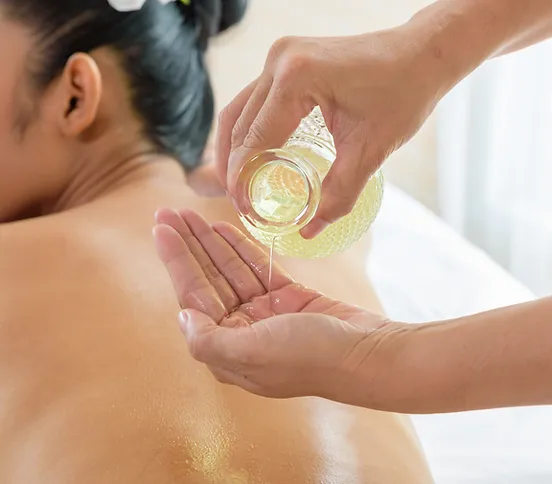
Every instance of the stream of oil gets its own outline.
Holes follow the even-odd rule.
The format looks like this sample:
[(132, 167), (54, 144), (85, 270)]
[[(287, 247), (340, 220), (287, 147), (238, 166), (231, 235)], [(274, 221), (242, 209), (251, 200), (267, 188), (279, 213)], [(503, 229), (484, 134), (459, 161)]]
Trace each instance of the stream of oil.
[(268, 288), (269, 310), (271, 316), (275, 314), (274, 311), (272, 296), (272, 287), (273, 265), (273, 260), (274, 248), (276, 237), (273, 237), (271, 243), (270, 247), (269, 260), (269, 265)]

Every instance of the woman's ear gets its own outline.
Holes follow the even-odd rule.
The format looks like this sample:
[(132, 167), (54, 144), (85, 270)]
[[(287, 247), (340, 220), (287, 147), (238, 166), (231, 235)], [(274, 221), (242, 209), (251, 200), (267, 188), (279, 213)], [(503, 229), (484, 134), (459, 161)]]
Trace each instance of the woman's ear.
[(96, 61), (89, 55), (82, 53), (77, 53), (70, 57), (66, 64), (58, 84), (57, 101), (57, 116), (60, 128), (64, 135), (73, 137), (80, 135), (92, 126), (97, 117), (102, 94), (102, 77)]

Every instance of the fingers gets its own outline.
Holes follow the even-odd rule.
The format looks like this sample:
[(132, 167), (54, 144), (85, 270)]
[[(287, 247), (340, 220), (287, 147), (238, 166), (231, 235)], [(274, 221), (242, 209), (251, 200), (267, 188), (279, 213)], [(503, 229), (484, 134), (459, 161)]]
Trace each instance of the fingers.
[(255, 80), (247, 86), (235, 97), (233, 101), (224, 108), (220, 114), (218, 120), (218, 126), (216, 138), (216, 157), (217, 173), (219, 181), (225, 189), (227, 186), (228, 160), (230, 155), (232, 134), (236, 123), (251, 95), (255, 90), (258, 80)]
[(239, 299), (240, 303), (244, 303), (249, 301), (255, 297), (260, 296), (266, 293), (266, 289), (256, 275), (230, 244), (199, 215), (193, 211), (185, 210), (180, 213), (182, 217), (188, 225), (209, 259), (232, 289)]
[(222, 368), (228, 370), (233, 369), (247, 359), (254, 358), (257, 348), (256, 333), (248, 326), (235, 328), (221, 327), (209, 316), (200, 311), (194, 310), (185, 310), (180, 313), (179, 318), (180, 327), (186, 339), (191, 354), (193, 358), (212, 367)]
[[(264, 150), (282, 147), (298, 126), (300, 122), (310, 111), (314, 106), (300, 101), (299, 94), (291, 87), (273, 84), (262, 105), (258, 101), (251, 107), (251, 111), (241, 119), (235, 129), (233, 142), (228, 163), (227, 185), (230, 194), (234, 193), (238, 175), (244, 163), (257, 153)], [(256, 110), (255, 117), (251, 116)]]
[[(229, 224), (223, 223), (213, 225), (214, 230), (216, 231), (228, 242), (239, 258), (258, 279), (266, 291), (268, 291), (269, 285), (269, 258), (268, 254), (236, 228)], [(274, 291), (293, 283), (292, 279), (277, 263), (273, 263), (272, 272), (271, 291)], [(240, 274), (224, 274), (238, 284), (236, 277)]]
[(194, 219), (196, 223), (195, 230), (188, 226), (180, 214), (173, 210), (164, 209), (156, 212), (156, 219), (158, 223), (168, 225), (176, 230), (201, 268), (205, 276), (214, 289), (218, 294), (227, 312), (231, 312), (242, 303), (226, 279), (219, 271), (210, 256), (210, 253), (205, 250), (197, 236), (198, 231), (206, 238), (216, 234), (206, 222), (201, 223), (202, 219), (199, 216)]
[[(256, 87), (233, 127), (231, 137), (231, 147), (229, 155), (227, 170), (227, 187), (230, 194), (234, 195), (236, 181), (242, 166), (253, 154), (246, 150), (241, 150), (244, 140), (248, 136), (251, 126), (265, 102), (272, 85), (272, 78), (267, 79), (260, 79)], [(260, 146), (255, 148), (260, 151), (265, 148)], [(235, 152), (242, 153), (236, 157)]]
[(247, 370), (243, 366), (246, 361), (253, 362), (257, 360), (258, 350), (260, 346), (255, 333), (248, 325), (242, 326), (235, 326), (231, 328), (218, 326), (212, 319), (198, 311), (188, 310), (182, 312), (179, 316), (180, 326), (187, 342), (190, 353), (194, 359), (206, 364), (217, 380), (223, 383), (238, 386), (252, 393), (263, 395), (261, 388), (245, 375)]
[(288, 314), (300, 313), (305, 311), (310, 312), (311, 305), (315, 304), (318, 299), (323, 298), (320, 292), (305, 287), (298, 284), (290, 284), (270, 292), (272, 296), (271, 311), (270, 316), (278, 316)]
[(236, 182), (243, 164), (255, 154), (266, 149), (279, 148), (284, 144), (302, 120), (317, 104), (309, 93), (313, 78), (309, 73), (309, 56), (305, 55), (296, 56), (291, 53), (290, 47), (296, 40), (288, 38), (276, 42), (272, 48), (261, 76), (246, 87), (236, 97), (222, 112), (219, 118), (217, 141), (217, 163), (219, 180), (232, 196), (235, 196)]
[(226, 313), (226, 309), (215, 290), (206, 277), (201, 267), (185, 242), (175, 229), (167, 225), (159, 225), (154, 228), (154, 238), (157, 252), (167, 269), (173, 284), (181, 308), (191, 308), (203, 311), (216, 321), (220, 321)]
[(322, 193), (320, 205), (312, 221), (301, 230), (301, 235), (308, 239), (315, 237), (330, 225), (342, 217), (350, 213), (372, 174), (378, 169), (382, 161), (379, 157), (370, 156), (369, 148), (366, 142), (358, 141), (340, 145), (336, 142), (337, 157), (322, 184)]
[(240, 115), (233, 126), (231, 138), (231, 151), (242, 145), (244, 140), (248, 134), (251, 126), (266, 101), (272, 85), (272, 79), (260, 78), (254, 90), (249, 98)]

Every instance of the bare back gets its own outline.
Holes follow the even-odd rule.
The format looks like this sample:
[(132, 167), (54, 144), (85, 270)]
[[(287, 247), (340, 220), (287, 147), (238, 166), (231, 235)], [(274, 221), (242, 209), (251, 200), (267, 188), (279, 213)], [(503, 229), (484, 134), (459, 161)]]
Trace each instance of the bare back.
[[(193, 208), (212, 221), (223, 220), (238, 224), (234, 211), (225, 199), (200, 198), (179, 180), (169, 184), (153, 181), (123, 189), (87, 205), (59, 214), (0, 227), (0, 482), (8, 484), (130, 483), (243, 484), (333, 483), (410, 484), (432, 482), (415, 435), (405, 417), (349, 407), (317, 399), (267, 400), (216, 382), (207, 369), (190, 358), (176, 321), (178, 307), (170, 281), (155, 253), (151, 236), (154, 211), (161, 206)], [(380, 311), (376, 297), (364, 275), (362, 246), (324, 261), (279, 261), (295, 278), (333, 297)]]

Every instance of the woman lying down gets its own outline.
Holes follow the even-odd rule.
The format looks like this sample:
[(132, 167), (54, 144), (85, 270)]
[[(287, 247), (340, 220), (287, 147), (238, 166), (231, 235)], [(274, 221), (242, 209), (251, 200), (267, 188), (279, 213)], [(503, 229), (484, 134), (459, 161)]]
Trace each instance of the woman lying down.
[[(176, 319), (178, 307), (170, 279), (155, 252), (151, 232), (157, 206), (191, 207), (207, 218), (239, 224), (229, 201), (214, 192), (209, 170), (197, 170), (213, 118), (213, 98), (203, 58), (208, 36), (228, 27), (243, 15), (243, 1), (192, 0), (192, 6), (149, 0), (139, 12), (118, 13), (104, 0), (2, 0), (0, 7), (0, 253), (0, 484), (158, 484), (423, 483), (432, 482), (419, 443), (406, 417), (369, 411), (308, 398), (285, 401), (263, 399), (215, 382), (209, 371), (189, 356)], [(362, 247), (325, 261), (326, 279), (318, 277), (314, 262), (281, 260), (281, 265), (301, 281), (334, 297), (379, 311), (378, 303), (359, 263)]]

